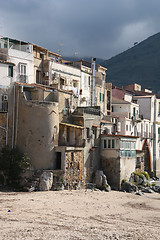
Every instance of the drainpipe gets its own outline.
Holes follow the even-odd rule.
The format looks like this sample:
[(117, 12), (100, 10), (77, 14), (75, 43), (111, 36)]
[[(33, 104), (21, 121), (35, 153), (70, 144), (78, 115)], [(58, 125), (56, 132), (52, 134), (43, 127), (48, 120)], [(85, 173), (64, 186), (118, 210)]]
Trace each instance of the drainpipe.
[(14, 83), (13, 92), (13, 106), (12, 110), (13, 108), (12, 119), (13, 117), (12, 126), (13, 124), (12, 129), (12, 150), (14, 147), (14, 141), (15, 129), (15, 125), (14, 127), (15, 123), (15, 85)]
[(155, 177), (156, 175), (156, 152), (157, 148), (156, 147), (156, 142), (157, 138), (155, 137), (157, 137), (156, 130), (156, 97), (154, 100), (154, 112), (153, 127), (153, 173)]
[(7, 119), (6, 132), (6, 147), (8, 144), (8, 118), (9, 120), (8, 115), (8, 111), (7, 114)]
[(18, 120), (19, 106), (19, 88), (18, 90), (17, 98), (17, 102), (16, 115), (16, 126), (15, 139), (15, 147), (17, 143), (17, 139), (18, 125)]
[(93, 78), (92, 91), (92, 106), (95, 106), (95, 66), (96, 58), (92, 58), (92, 74)]

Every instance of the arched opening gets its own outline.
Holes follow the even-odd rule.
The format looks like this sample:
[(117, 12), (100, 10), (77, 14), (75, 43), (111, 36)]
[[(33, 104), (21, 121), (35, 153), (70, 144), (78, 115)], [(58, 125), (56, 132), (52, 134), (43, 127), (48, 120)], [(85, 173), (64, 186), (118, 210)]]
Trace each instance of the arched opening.
[(151, 167), (151, 155), (149, 145), (147, 141), (148, 140), (145, 140), (143, 145), (142, 149), (144, 152), (144, 170), (148, 172), (150, 174), (152, 170)]

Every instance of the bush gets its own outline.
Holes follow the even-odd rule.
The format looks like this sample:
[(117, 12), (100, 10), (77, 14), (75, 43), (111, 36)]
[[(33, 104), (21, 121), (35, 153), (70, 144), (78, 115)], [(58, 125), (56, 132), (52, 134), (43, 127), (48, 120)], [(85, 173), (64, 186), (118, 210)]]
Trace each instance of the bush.
[(8, 184), (18, 184), (20, 179), (20, 173), (24, 170), (29, 168), (30, 164), (30, 160), (27, 154), (23, 154), (17, 149), (11, 149), (8, 147), (6, 147), (2, 149), (0, 159), (0, 168), (8, 178)]
[(123, 184), (127, 181), (124, 177), (124, 179), (122, 179), (121, 184)]
[(149, 179), (149, 174), (146, 172), (133, 172), (133, 174), (138, 176), (144, 180), (146, 178), (148, 181)]

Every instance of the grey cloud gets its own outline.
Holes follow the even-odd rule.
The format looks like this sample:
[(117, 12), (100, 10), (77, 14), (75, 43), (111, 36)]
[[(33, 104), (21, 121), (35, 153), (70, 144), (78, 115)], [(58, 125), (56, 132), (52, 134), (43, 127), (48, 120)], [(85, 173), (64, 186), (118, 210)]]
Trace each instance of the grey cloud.
[[(72, 55), (76, 51), (82, 56), (95, 56), (105, 58), (110, 57), (126, 49), (135, 41), (140, 41), (152, 34), (153, 34), (159, 31), (159, 22), (160, 18), (159, 13), (160, 2), (157, 0), (152, 1), (140, 0), (98, 0), (31, 0), (12, 0), (8, 1), (2, 1), (0, 11), (0, 35), (4, 35), (36, 43), (56, 52), (59, 48), (58, 44), (63, 42), (64, 46), (62, 48), (64, 55)], [(133, 25), (137, 29), (133, 32), (131, 29)]]

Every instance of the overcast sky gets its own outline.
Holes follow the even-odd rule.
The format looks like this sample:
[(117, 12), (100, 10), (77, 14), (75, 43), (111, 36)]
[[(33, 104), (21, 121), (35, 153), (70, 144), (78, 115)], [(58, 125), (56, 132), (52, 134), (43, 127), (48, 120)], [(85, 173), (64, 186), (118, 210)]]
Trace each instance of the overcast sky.
[(18, 39), (37, 44), (57, 53), (59, 48), (61, 54), (64, 56), (72, 56), (76, 53), (78, 57), (85, 56), (99, 57), (105, 59), (109, 58), (133, 46), (134, 42), (139, 42), (160, 31), (160, 0), (78, 0), (0, 0), (0, 35)]

